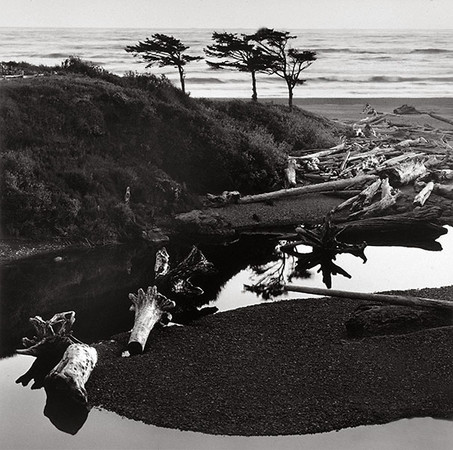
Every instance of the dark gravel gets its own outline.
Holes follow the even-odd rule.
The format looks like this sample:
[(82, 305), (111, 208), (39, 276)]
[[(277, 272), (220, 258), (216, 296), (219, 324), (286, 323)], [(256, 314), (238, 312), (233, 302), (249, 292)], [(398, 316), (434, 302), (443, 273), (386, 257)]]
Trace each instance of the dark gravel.
[[(89, 401), (125, 416), (159, 426), (226, 435), (270, 435), (315, 433), (365, 424), (384, 423), (404, 417), (426, 416), (451, 417), (453, 410), (453, 327), (434, 328), (403, 335), (371, 337), (360, 340), (346, 339), (344, 323), (360, 302), (354, 300), (325, 299), (294, 300), (248, 307), (207, 317), (189, 326), (156, 329), (152, 332), (146, 354), (122, 359), (120, 353), (126, 346), (127, 334), (96, 345), (99, 352), (99, 362), (88, 383)], [(417, 295), (448, 299), (452, 297), (453, 287), (416, 291)]]

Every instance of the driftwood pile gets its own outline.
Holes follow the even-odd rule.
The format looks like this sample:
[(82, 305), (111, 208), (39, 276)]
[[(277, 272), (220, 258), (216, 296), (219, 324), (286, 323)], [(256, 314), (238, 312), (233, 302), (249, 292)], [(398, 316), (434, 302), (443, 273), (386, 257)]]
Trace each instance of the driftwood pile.
[[(343, 138), (340, 144), (328, 149), (320, 150), (304, 150), (288, 157), (288, 166), (285, 172), (286, 184), (288, 188), (272, 192), (241, 197), (235, 201), (241, 204), (266, 201), (317, 192), (337, 192), (352, 197), (344, 204), (339, 207), (337, 211), (352, 206), (351, 219), (381, 215), (393, 208), (400, 196), (399, 189), (412, 184), (415, 190), (413, 201), (414, 206), (423, 206), (432, 193), (453, 200), (453, 147), (449, 144), (453, 139), (453, 131), (441, 132), (424, 127), (392, 125), (392, 117), (402, 117), (397, 114), (379, 114), (367, 104), (364, 111), (369, 116), (352, 126), (353, 134)], [(394, 110), (403, 114), (421, 114), (404, 104), (405, 108)], [(429, 113), (430, 116), (447, 123), (451, 121)], [(381, 195), (378, 203), (372, 205), (380, 191)]]
[[(364, 111), (369, 116), (352, 126), (356, 136), (345, 138), (341, 144), (326, 150), (306, 151), (302, 154), (289, 157), (289, 166), (293, 167), (295, 160), (298, 164), (297, 177), (301, 182), (308, 181), (320, 184), (319, 189), (327, 182), (344, 179), (354, 179), (361, 176), (374, 175), (382, 179), (388, 179), (388, 185), (377, 182), (355, 199), (354, 206), (357, 210), (357, 201), (364, 201), (364, 206), (368, 206), (380, 187), (382, 191), (382, 198), (384, 210), (396, 202), (398, 195), (396, 191), (391, 189), (413, 184), (418, 193), (414, 198), (414, 204), (422, 207), (432, 192), (447, 198), (453, 198), (453, 148), (449, 143), (453, 138), (452, 132), (440, 133), (434, 130), (411, 126), (391, 126), (392, 115), (378, 113), (367, 104)], [(421, 114), (416, 110), (405, 105), (394, 112), (393, 116), (404, 114)], [(430, 116), (447, 123), (451, 121), (429, 113)], [(404, 134), (406, 139), (400, 139)], [(383, 210), (378, 205), (377, 210)]]

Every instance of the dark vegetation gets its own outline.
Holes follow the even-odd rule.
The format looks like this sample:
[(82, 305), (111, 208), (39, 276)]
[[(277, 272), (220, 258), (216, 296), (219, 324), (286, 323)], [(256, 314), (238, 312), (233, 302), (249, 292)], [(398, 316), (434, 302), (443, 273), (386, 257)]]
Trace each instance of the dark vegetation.
[[(131, 73), (123, 77), (118, 77), (94, 65), (71, 57), (60, 66), (52, 68), (34, 67), (25, 63), (4, 63), (2, 67), (15, 64), (14, 71), (45, 74), (36, 78), (0, 81), (0, 137), (2, 178), (1, 195), (1, 220), (3, 236), (18, 236), (39, 239), (57, 237), (75, 241), (86, 238), (97, 243), (133, 238), (155, 223), (157, 218), (197, 206), (197, 194), (235, 189), (246, 195), (282, 187), (287, 153), (301, 149), (325, 147), (337, 142), (336, 137), (345, 131), (332, 123), (298, 109), (291, 111), (286, 107), (237, 101), (224, 102), (193, 99), (171, 85), (167, 79)], [(130, 202), (124, 201), (127, 186), (131, 192)]]
[(144, 61), (148, 63), (146, 67), (150, 67), (157, 64), (159, 67), (172, 66), (177, 68), (180, 79), (181, 89), (185, 94), (185, 75), (184, 68), (187, 63), (203, 59), (198, 56), (192, 56), (184, 52), (190, 48), (178, 39), (161, 33), (157, 33), (133, 46), (128, 46), (124, 49), (136, 56), (140, 56)]

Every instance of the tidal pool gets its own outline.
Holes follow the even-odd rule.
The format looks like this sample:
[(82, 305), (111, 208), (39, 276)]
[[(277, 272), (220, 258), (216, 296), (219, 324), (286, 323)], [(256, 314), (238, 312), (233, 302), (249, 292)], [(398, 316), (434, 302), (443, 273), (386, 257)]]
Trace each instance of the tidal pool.
[[(29, 316), (40, 315), (47, 319), (58, 311), (76, 310), (75, 335), (89, 343), (129, 329), (133, 321), (127, 294), (147, 285), (151, 281), (155, 249), (132, 246), (119, 246), (99, 249), (70, 251), (38, 256), (2, 265), (2, 274), (0, 372), (1, 412), (0, 449), (75, 449), (156, 448), (163, 449), (254, 448), (361, 449), (451, 448), (453, 444), (453, 428), (448, 421), (423, 418), (404, 420), (384, 425), (368, 426), (315, 435), (272, 437), (226, 437), (158, 428), (122, 418), (108, 411), (93, 409), (81, 430), (74, 437), (56, 429), (43, 414), (45, 395), (44, 390), (34, 391), (15, 384), (14, 380), (27, 370), (33, 360), (29, 357), (12, 355), (22, 336), (30, 335)], [(450, 269), (453, 256), (453, 231), (448, 227), (449, 232), (437, 239), (443, 249), (439, 251), (428, 251), (417, 248), (370, 246), (366, 248), (367, 264), (350, 255), (339, 255), (335, 262), (352, 275), (351, 279), (335, 276), (331, 288), (369, 292), (453, 285), (453, 273)], [(243, 285), (252, 283), (256, 277), (256, 269), (273, 263), (272, 250), (276, 243), (268, 239), (249, 238), (230, 244), (197, 243), (219, 272), (198, 281), (206, 292), (193, 306), (212, 305), (223, 311), (264, 302), (257, 294), (243, 290)], [(303, 279), (293, 279), (294, 283), (323, 288), (321, 276), (314, 267)], [(178, 242), (169, 246), (169, 253), (176, 261), (183, 258), (193, 242)], [(310, 295), (292, 293), (275, 299), (302, 298)], [(54, 256), (61, 256), (63, 260), (57, 263)]]

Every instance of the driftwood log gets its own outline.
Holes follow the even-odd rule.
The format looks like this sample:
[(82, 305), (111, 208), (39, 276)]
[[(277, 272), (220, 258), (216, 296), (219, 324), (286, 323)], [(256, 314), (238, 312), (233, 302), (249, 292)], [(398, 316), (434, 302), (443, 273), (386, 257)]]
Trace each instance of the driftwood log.
[(358, 194), (348, 199), (344, 202), (337, 206), (332, 212), (337, 212), (346, 208), (350, 206), (353, 211), (360, 209), (369, 205), (378, 191), (381, 187), (382, 179), (377, 179), (367, 187)]
[(203, 294), (203, 290), (199, 287), (192, 284), (190, 280), (193, 275), (203, 273), (210, 273), (213, 269), (213, 264), (209, 262), (200, 250), (194, 246), (187, 257), (172, 269), (170, 265), (170, 257), (165, 247), (157, 251), (154, 269), (154, 286), (149, 286), (146, 292), (140, 288), (137, 294), (128, 294), (132, 304), (131, 308), (135, 313), (134, 325), (131, 333), (127, 349), (122, 356), (142, 353), (152, 329), (159, 323), (166, 325), (172, 317), (169, 311), (176, 307), (176, 303), (165, 296), (174, 295), (180, 297), (193, 297)]
[(381, 294), (367, 293), (327, 289), (302, 286), (297, 286), (289, 284), (285, 286), (285, 291), (290, 292), (299, 292), (338, 298), (342, 298), (362, 300), (378, 303), (383, 303), (416, 307), (421, 307), (448, 310), (453, 311), (453, 301), (426, 298), (411, 296)]
[(46, 391), (63, 391), (71, 398), (77, 402), (86, 405), (88, 401), (85, 385), (91, 373), (97, 362), (97, 354), (96, 349), (86, 344), (75, 343), (70, 345), (66, 350), (62, 358), (55, 368), (47, 375), (44, 385)]
[(453, 315), (451, 311), (441, 310), (430, 308), (413, 308), (397, 305), (360, 305), (352, 314), (345, 324), (348, 336), (352, 338), (378, 335), (399, 334), (403, 334), (416, 331), (423, 329), (444, 326), (449, 326), (453, 324)]
[(406, 185), (415, 180), (426, 173), (427, 169), (423, 162), (416, 160), (412, 160), (407, 162), (399, 164), (396, 164), (391, 167), (384, 170), (383, 173), (388, 176), (392, 184), (399, 186), (402, 185)]
[(387, 178), (386, 178), (381, 181), (380, 189), (381, 187), (381, 200), (377, 202), (365, 207), (358, 211), (349, 215), (348, 219), (352, 219), (378, 216), (392, 208), (396, 205), (396, 202), (401, 193), (399, 190), (395, 190), (391, 187)]
[(322, 192), (339, 189), (340, 190), (345, 188), (359, 185), (370, 181), (374, 181), (377, 177), (376, 175), (362, 175), (357, 177), (327, 182), (318, 184), (275, 191), (261, 194), (245, 196), (238, 200), (240, 204), (245, 204), (257, 202), (261, 202), (294, 196), (317, 192)]
[(289, 158), (288, 161), (288, 165), (286, 169), (285, 170), (285, 179), (287, 187), (295, 187), (297, 183), (296, 176), (297, 162), (295, 158)]
[(364, 240), (370, 245), (397, 245), (401, 246), (423, 248), (429, 250), (442, 250), (442, 245), (435, 240), (447, 233), (447, 229), (435, 222), (440, 211), (436, 208), (423, 208), (416, 212), (419, 214), (405, 214), (368, 218), (337, 225), (341, 238), (347, 242), (360, 242)]
[[(168, 311), (174, 307), (175, 303), (158, 292), (156, 286), (149, 286), (145, 294), (144, 289), (139, 289), (137, 295), (130, 293), (129, 297), (132, 302), (131, 308), (135, 313), (134, 326), (131, 333), (128, 345), (128, 350), (129, 354), (138, 354), (143, 352), (149, 335), (153, 327), (164, 318), (168, 319)], [(129, 356), (126, 353), (122, 356)]]
[(443, 197), (449, 199), (453, 199), (453, 184), (440, 184), (436, 183), (434, 186), (433, 191), (435, 194)]
[(33, 378), (35, 381), (31, 388), (35, 389), (45, 386), (46, 392), (57, 391), (63, 392), (70, 398), (83, 405), (87, 404), (85, 385), (97, 361), (97, 353), (94, 348), (82, 343), (72, 336), (72, 326), (75, 320), (75, 311), (55, 314), (50, 320), (45, 321), (39, 315), (29, 319), (35, 329), (36, 335), (31, 339), (23, 338), (22, 343), (27, 348), (16, 350), (19, 354), (35, 356), (36, 360), (28, 371), (16, 380), (16, 382), (26, 386)]
[(434, 188), (434, 182), (430, 181), (426, 185), (414, 198), (413, 203), (416, 206), (423, 206), (426, 202), (430, 196)]

